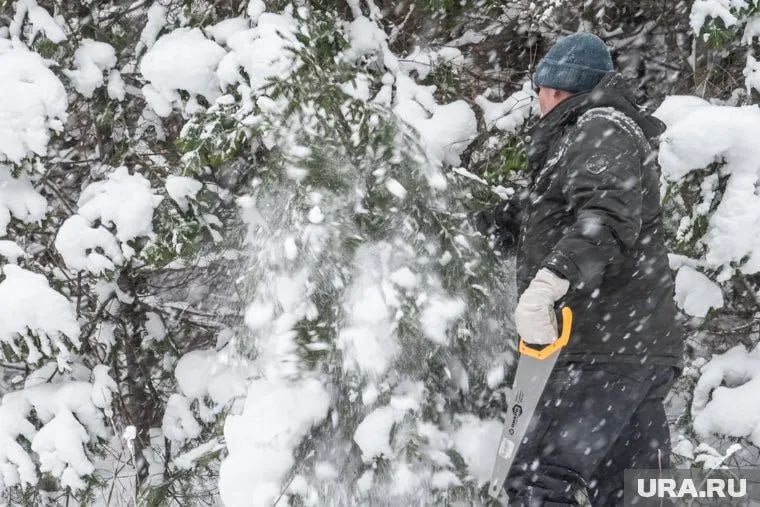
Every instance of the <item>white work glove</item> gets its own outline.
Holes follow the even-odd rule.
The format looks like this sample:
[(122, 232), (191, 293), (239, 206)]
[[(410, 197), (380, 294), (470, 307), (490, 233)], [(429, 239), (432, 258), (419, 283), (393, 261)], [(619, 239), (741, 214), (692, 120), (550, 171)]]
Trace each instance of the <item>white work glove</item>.
[(518, 334), (526, 343), (539, 345), (550, 344), (556, 340), (559, 335), (556, 316), (553, 305), (566, 294), (569, 288), (569, 282), (543, 267), (538, 272), (527, 288), (520, 297), (515, 314), (515, 323)]

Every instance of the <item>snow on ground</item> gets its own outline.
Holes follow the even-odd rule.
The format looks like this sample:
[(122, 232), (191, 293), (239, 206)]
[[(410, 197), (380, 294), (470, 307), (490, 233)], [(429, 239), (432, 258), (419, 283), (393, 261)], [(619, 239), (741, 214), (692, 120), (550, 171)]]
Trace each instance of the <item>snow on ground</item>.
[[(59, 363), (62, 367), (68, 359), (69, 351), (64, 338), (78, 348), (80, 331), (73, 305), (62, 295), (51, 288), (45, 276), (28, 271), (16, 265), (6, 265), (0, 268), (5, 278), (0, 283), (0, 341), (29, 363), (35, 363), (43, 357), (57, 357)], [(27, 352), (22, 352), (22, 346)]]
[(40, 55), (22, 48), (9, 48), (0, 43), (0, 87), (3, 91), (0, 95), (0, 161), (9, 160), (17, 163), (30, 154), (45, 155), (51, 131), (60, 132), (66, 119), (67, 101), (65, 88), (59, 79), (48, 67)]
[(713, 355), (712, 359), (701, 368), (701, 375), (694, 391), (692, 410), (695, 431), (704, 438), (712, 434), (716, 434), (734, 437), (746, 437), (756, 445), (760, 446), (760, 405), (756, 402), (760, 391), (760, 346), (749, 352), (743, 345), (737, 345), (724, 353)]

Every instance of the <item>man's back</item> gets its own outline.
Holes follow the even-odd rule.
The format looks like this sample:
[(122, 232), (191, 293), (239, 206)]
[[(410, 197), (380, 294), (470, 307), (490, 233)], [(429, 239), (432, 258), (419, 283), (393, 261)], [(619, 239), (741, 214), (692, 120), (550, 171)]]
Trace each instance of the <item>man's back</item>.
[(611, 56), (603, 41), (593, 34), (581, 32), (559, 39), (537, 65), (534, 77), (543, 116), (533, 133), (528, 154), (531, 186), (522, 196), (520, 233), (518, 243), (518, 288), (521, 294), (514, 315), (519, 336), (532, 346), (551, 343), (559, 336), (553, 312), (558, 303), (571, 307), (575, 316), (570, 339), (546, 381), (546, 387), (517, 453), (507, 484), (514, 505), (575, 505), (575, 492), (586, 489), (593, 506), (622, 505), (624, 469), (669, 467), (670, 438), (663, 400), (676, 376), (683, 340), (677, 324), (672, 282), (662, 232), (659, 199), (659, 172), (649, 140), (662, 132), (662, 122), (641, 114), (613, 68)]
[(662, 132), (659, 120), (641, 114), (630, 99), (619, 75), (611, 72), (590, 92), (575, 95), (563, 102), (542, 119), (532, 133), (529, 155), (532, 184), (522, 198), (522, 224), (518, 247), (518, 289), (522, 293), (541, 267), (547, 267), (572, 283), (572, 288), (562, 301), (575, 310), (576, 318), (573, 339), (563, 354), (564, 359), (641, 363), (646, 359), (654, 362), (675, 365), (680, 361), (684, 339), (677, 325), (672, 282), (662, 232), (659, 198), (659, 168), (648, 140)]

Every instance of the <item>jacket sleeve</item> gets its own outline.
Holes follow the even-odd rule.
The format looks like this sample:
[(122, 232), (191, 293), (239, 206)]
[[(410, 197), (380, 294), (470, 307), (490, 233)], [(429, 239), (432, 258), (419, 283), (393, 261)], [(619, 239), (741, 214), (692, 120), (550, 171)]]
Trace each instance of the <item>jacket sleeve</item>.
[(562, 183), (562, 190), (568, 206), (568, 211), (574, 218), (573, 222), (544, 261), (543, 265), (568, 280), (575, 290), (592, 291), (599, 285), (606, 270), (622, 262), (626, 250), (635, 244), (641, 229), (642, 194), (641, 183), (642, 164), (640, 151), (634, 138), (609, 120), (597, 119), (591, 121), (580, 130), (577, 141), (573, 143), (566, 153)]

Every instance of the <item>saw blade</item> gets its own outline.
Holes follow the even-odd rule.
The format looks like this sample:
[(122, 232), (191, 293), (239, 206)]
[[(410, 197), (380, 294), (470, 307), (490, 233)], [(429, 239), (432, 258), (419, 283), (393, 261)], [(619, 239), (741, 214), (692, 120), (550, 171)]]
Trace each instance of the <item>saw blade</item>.
[(507, 418), (499, 441), (489, 489), (489, 495), (494, 498), (498, 497), (512, 465), (518, 449), (523, 440), (535, 410), (559, 355), (560, 350), (545, 359), (541, 360), (524, 354), (520, 356), (511, 392), (512, 394), (507, 406)]

